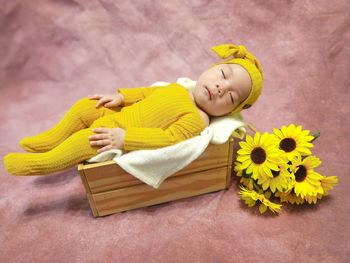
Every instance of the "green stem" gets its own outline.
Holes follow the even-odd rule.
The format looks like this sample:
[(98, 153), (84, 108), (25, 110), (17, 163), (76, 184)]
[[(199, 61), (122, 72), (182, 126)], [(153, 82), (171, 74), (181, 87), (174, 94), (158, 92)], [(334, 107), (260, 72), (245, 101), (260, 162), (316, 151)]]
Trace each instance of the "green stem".
[(321, 132), (317, 131), (312, 134), (310, 135), (314, 137), (314, 139), (312, 139), (311, 143), (317, 139), (319, 136), (320, 138), (320, 133)]

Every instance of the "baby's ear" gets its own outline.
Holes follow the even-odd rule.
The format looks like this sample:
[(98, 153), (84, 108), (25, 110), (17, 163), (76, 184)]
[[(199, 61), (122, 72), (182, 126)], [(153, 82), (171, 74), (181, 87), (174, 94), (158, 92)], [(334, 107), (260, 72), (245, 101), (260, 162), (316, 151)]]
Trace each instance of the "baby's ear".
[(243, 107), (243, 109), (247, 109), (251, 107), (253, 105), (247, 104), (246, 103)]

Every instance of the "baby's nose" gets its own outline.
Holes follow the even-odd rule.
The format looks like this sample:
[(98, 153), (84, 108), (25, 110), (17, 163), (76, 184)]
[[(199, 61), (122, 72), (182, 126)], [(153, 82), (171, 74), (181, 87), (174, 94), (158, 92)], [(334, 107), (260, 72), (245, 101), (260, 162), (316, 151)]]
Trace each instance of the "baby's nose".
[(224, 93), (224, 90), (222, 86), (218, 84), (216, 84), (216, 87), (218, 91), (218, 94), (221, 95)]

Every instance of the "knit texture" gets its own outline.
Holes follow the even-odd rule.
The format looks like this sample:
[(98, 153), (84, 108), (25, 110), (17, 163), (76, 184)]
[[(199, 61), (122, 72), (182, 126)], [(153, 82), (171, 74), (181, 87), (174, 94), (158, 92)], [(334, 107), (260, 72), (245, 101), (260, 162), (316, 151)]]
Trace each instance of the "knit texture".
[(91, 127), (79, 131), (73, 134), (58, 146), (47, 152), (43, 153), (9, 153), (4, 158), (4, 165), (6, 170), (10, 173), (16, 175), (43, 175), (67, 169), (97, 154), (97, 149), (90, 146), (87, 137), (93, 134)]
[(121, 110), (121, 114), (120, 122), (126, 129), (124, 145), (124, 150), (128, 151), (144, 149), (155, 149), (171, 145), (193, 137), (200, 134), (201, 131), (205, 129), (205, 125), (196, 106), (190, 97), (189, 91), (179, 84), (173, 83), (163, 87), (154, 87), (126, 89), (119, 89), (119, 92), (124, 96), (126, 105), (134, 104)]
[(113, 128), (120, 127), (126, 130), (124, 150), (154, 149), (170, 145), (193, 137), (199, 134), (205, 127), (197, 109), (188, 92), (185, 88), (177, 84), (171, 84), (165, 87), (156, 87), (125, 89), (118, 89), (125, 96), (126, 108), (112, 110), (104, 107), (95, 108), (96, 101), (85, 98), (80, 100), (71, 107), (60, 121), (52, 128), (35, 136), (22, 138), (20, 144), (24, 149), (34, 153), (9, 153), (4, 158), (4, 167), (10, 173), (16, 175), (44, 175), (67, 169), (96, 155), (98, 147), (91, 147), (88, 137), (94, 134), (93, 128), (102, 127)]
[(116, 111), (103, 107), (95, 108), (96, 100), (91, 100), (87, 98), (82, 98), (75, 103), (65, 114), (61, 120), (52, 128), (37, 135), (29, 137), (25, 137), (20, 140), (19, 144), (22, 148), (28, 152), (45, 152), (51, 150), (62, 142), (72, 134), (82, 129), (88, 128), (95, 120), (106, 115), (114, 113)]
[(87, 159), (97, 154), (98, 147), (90, 145), (88, 138), (91, 135), (95, 134), (92, 129), (98, 127), (104, 127), (113, 128), (118, 127), (118, 123), (115, 118), (112, 118), (112, 114), (115, 114), (115, 111), (103, 107), (95, 109), (96, 102), (85, 98), (76, 102), (67, 112), (57, 125), (51, 129), (36, 136), (25, 138), (20, 142), (32, 151), (42, 151), (47, 148), (46, 152), (38, 153), (9, 153), (4, 158), (4, 167), (10, 173), (16, 175), (44, 175), (67, 169), (74, 166)]

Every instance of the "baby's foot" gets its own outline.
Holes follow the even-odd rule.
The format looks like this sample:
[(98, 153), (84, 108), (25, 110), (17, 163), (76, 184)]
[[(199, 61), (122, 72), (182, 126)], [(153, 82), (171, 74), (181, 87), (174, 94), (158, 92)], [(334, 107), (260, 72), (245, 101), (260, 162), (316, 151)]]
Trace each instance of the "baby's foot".
[(3, 165), (5, 170), (9, 173), (13, 175), (21, 176), (44, 175), (51, 174), (49, 173), (60, 172), (56, 168), (56, 164), (51, 164), (49, 159), (46, 153), (8, 153), (3, 159)]
[(27, 175), (28, 171), (24, 168), (28, 168), (24, 165), (23, 158), (23, 157), (28, 154), (20, 153), (9, 153), (3, 158), (3, 162), (5, 170), (9, 173), (15, 175)]

